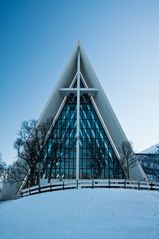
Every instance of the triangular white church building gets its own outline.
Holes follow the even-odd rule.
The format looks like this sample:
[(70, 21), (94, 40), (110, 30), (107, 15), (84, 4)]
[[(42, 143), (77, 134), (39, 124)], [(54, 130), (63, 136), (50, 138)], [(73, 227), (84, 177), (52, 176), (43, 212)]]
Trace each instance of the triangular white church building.
[[(126, 173), (122, 167), (121, 160), (121, 148), (122, 142), (128, 141), (126, 137), (99, 81), (81, 45), (78, 44), (73, 53), (64, 71), (50, 97), (39, 119), (38, 124), (46, 121), (51, 118), (53, 119), (52, 127), (49, 133), (48, 139), (47, 139), (43, 161), (43, 178), (48, 178), (48, 171), (50, 176), (51, 180), (63, 178), (63, 180), (72, 179), (86, 179), (99, 178), (97, 179), (113, 178), (118, 179), (127, 177)], [(134, 167), (130, 167), (130, 179), (137, 180), (145, 180), (146, 176), (140, 164), (137, 162)], [(50, 162), (55, 158), (50, 172)], [(10, 187), (6, 187), (5, 193), (10, 191)], [(53, 148), (56, 143), (56, 150)]]

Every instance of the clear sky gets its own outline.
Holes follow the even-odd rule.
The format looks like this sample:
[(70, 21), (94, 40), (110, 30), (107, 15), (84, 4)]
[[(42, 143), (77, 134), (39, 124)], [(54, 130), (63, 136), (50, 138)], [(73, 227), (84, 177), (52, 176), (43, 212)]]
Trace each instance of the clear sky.
[(159, 0), (149, 0), (49, 0), (0, 0), (0, 150), (3, 160), (10, 162), (16, 159), (16, 152), (13, 147), (14, 142), (22, 121), (34, 118), (38, 119), (45, 104), (78, 40), (81, 42), (99, 79), (124, 130), (129, 140), (133, 142), (135, 150), (139, 151), (159, 142), (159, 47)]

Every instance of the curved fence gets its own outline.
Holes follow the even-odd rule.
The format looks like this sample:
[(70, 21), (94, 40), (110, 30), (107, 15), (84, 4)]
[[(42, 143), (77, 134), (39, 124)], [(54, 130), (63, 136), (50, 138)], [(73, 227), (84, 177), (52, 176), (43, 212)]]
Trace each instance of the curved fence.
[(54, 191), (63, 190), (85, 188), (123, 188), (128, 189), (147, 190), (152, 190), (159, 191), (159, 182), (155, 182), (137, 181), (125, 180), (121, 179), (121, 180), (110, 179), (106, 179), (104, 180), (100, 179), (96, 180), (97, 179), (94, 179), (90, 180), (70, 180), (56, 181), (49, 184), (41, 185), (39, 185), (24, 189), (23, 190), (19, 192), (18, 196), (21, 197), (47, 192)]

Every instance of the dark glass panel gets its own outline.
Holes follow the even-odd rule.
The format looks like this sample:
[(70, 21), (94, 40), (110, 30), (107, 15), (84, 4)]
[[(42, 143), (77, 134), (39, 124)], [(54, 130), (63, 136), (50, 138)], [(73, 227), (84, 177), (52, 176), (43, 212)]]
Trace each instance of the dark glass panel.
[(81, 140), (80, 151), (83, 153), (80, 153), (80, 178), (126, 178), (122, 170), (118, 160), (113, 150), (100, 122), (91, 102), (90, 98), (86, 95), (81, 96), (80, 117), (80, 121), (81, 135), (80, 133)]
[[(80, 99), (80, 167), (80, 179), (93, 178), (123, 178), (125, 177), (118, 160), (110, 143), (108, 138), (105, 133), (91, 102), (90, 98), (86, 95), (82, 95)], [(72, 94), (68, 98), (64, 107), (51, 133), (49, 138), (43, 151), (43, 160), (44, 166), (43, 177), (50, 179), (57, 178), (72, 179), (76, 177), (76, 128), (77, 111), (76, 107), (77, 101), (77, 97)]]

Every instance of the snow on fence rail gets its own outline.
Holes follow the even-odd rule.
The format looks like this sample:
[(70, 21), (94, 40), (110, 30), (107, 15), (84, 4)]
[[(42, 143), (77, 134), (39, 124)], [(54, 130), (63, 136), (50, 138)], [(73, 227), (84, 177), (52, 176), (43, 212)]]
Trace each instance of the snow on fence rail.
[(23, 189), (23, 190), (19, 192), (18, 196), (21, 197), (47, 192), (54, 191), (71, 189), (86, 188), (122, 188), (129, 189), (148, 190), (154, 190), (159, 191), (159, 182), (153, 182), (139, 181), (135, 181), (119, 179), (118, 180), (112, 179), (101, 179), (95, 180), (97, 179), (94, 179), (90, 180), (66, 180), (53, 182), (49, 184), (41, 185), (42, 186), (37, 185), (29, 188)]

